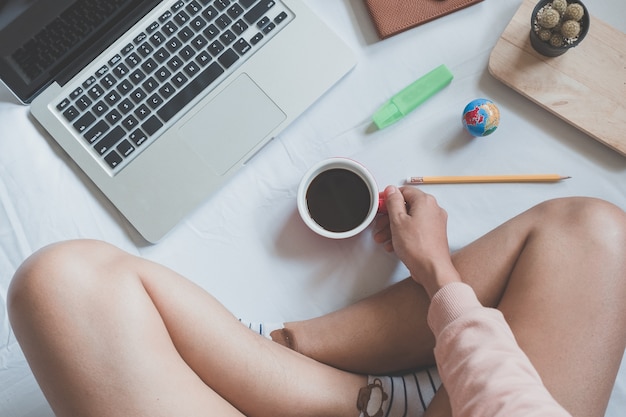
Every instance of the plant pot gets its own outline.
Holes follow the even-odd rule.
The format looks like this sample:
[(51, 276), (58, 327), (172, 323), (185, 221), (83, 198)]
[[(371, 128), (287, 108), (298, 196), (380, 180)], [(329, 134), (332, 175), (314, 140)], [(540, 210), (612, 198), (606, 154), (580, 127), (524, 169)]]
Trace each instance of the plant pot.
[(556, 57), (562, 55), (570, 49), (580, 44), (588, 32), (590, 23), (590, 17), (586, 7), (580, 0), (568, 0), (568, 4), (577, 3), (581, 5), (584, 11), (584, 15), (580, 21), (581, 30), (577, 37), (561, 46), (555, 47), (548, 42), (540, 39), (536, 29), (538, 25), (536, 16), (541, 9), (548, 4), (552, 3), (552, 0), (540, 0), (533, 10), (530, 23), (531, 27), (530, 32), (530, 41), (533, 48), (539, 53), (548, 57)]

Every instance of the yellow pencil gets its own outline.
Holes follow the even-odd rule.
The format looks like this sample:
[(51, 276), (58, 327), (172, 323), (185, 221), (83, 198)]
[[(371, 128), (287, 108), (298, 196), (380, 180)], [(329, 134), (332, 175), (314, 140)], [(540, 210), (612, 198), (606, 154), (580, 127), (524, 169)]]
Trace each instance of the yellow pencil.
[(528, 175), (497, 175), (475, 176), (412, 176), (407, 178), (406, 184), (452, 184), (475, 183), (508, 183), (531, 182), (556, 182), (570, 178), (569, 176), (563, 176), (556, 174), (532, 174)]

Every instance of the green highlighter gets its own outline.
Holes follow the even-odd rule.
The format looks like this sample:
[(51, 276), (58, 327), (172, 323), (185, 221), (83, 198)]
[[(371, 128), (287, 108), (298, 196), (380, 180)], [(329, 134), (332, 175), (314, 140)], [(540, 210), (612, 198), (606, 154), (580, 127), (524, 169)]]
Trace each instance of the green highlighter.
[(395, 95), (378, 110), (372, 117), (373, 121), (378, 128), (382, 129), (396, 122), (401, 119), (451, 82), (454, 76), (445, 65), (441, 65), (417, 80), (405, 88)]

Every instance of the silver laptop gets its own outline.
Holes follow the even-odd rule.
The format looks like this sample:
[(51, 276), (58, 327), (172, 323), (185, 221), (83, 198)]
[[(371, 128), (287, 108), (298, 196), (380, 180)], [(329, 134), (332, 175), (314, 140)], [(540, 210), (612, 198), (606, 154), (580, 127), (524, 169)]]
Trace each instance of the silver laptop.
[(31, 113), (146, 240), (156, 242), (250, 160), (257, 152), (354, 66), (354, 54), (299, 0), (0, 0), (0, 78), (23, 103), (31, 103)]

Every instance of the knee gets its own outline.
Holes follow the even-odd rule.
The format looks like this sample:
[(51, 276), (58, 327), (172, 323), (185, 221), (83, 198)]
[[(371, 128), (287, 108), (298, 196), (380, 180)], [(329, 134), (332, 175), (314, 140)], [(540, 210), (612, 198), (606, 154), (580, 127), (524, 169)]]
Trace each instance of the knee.
[(562, 234), (574, 242), (580, 242), (584, 239), (586, 243), (592, 244), (604, 250), (609, 254), (614, 254), (621, 259), (626, 250), (626, 214), (622, 209), (611, 203), (600, 199), (584, 197), (570, 197), (559, 199), (551, 200), (540, 205), (540, 227), (554, 227), (558, 228), (557, 232)]
[(97, 279), (103, 275), (95, 272), (107, 270), (106, 263), (113, 263), (117, 252), (122, 252), (103, 242), (87, 240), (75, 240), (50, 245), (39, 250), (26, 259), (14, 274), (7, 295), (7, 306), (10, 320), (14, 328), (21, 320), (32, 314), (45, 312), (45, 316), (54, 316), (54, 312), (61, 308), (66, 309), (71, 308), (71, 297), (80, 297), (80, 292), (85, 286), (86, 281)]

